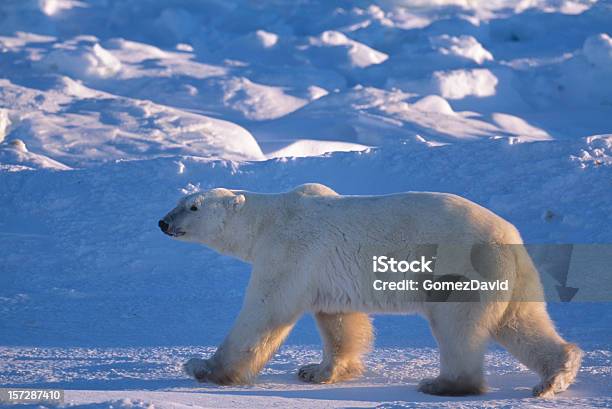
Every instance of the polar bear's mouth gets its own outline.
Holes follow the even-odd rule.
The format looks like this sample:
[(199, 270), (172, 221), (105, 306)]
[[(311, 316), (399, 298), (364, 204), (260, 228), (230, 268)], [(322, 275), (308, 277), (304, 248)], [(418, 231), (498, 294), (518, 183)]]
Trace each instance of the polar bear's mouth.
[(182, 236), (186, 234), (187, 233), (183, 231), (178, 229), (172, 228), (170, 224), (163, 219), (158, 221), (158, 225), (164, 234), (174, 237), (178, 237)]

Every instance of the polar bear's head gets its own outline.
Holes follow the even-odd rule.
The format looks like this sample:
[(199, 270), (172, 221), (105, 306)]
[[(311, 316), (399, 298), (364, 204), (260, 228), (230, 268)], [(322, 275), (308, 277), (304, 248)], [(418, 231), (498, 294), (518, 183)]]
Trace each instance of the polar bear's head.
[(223, 239), (224, 227), (229, 219), (239, 211), (245, 202), (245, 196), (241, 193), (222, 188), (218, 188), (204, 192), (200, 192), (189, 195), (181, 199), (176, 207), (163, 217), (158, 224), (163, 233), (178, 239), (212, 245)]

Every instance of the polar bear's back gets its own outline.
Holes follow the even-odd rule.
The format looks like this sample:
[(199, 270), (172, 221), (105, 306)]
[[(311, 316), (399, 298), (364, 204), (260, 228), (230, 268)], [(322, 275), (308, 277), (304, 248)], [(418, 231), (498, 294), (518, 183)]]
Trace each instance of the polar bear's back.
[(410, 192), (376, 196), (342, 196), (322, 185), (301, 186), (288, 194), (300, 196), (296, 202), (297, 213), (301, 215), (300, 219), (312, 220), (314, 229), (318, 226), (333, 225), (337, 231), (368, 232), (369, 236), (378, 232), (385, 236), (400, 234), (404, 237), (422, 242), (433, 240), (440, 242), (456, 241), (491, 242), (514, 244), (522, 243), (519, 233), (514, 226), (496, 214), (473, 202), (453, 194), (428, 192)]

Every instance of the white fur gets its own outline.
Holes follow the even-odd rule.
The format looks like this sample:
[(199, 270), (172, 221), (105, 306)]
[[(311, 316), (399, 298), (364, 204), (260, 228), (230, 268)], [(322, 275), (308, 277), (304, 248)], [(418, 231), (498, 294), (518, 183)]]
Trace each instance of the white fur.
[[(227, 384), (251, 382), (287, 335), (298, 318), (305, 312), (314, 312), (324, 343), (323, 362), (302, 367), (298, 375), (305, 381), (328, 383), (351, 378), (363, 372), (362, 356), (370, 347), (373, 337), (368, 312), (419, 313), (428, 319), (440, 349), (441, 360), (440, 376), (424, 381), (418, 386), (422, 392), (457, 396), (484, 392), (483, 358), (487, 341), (492, 337), (503, 345), (523, 363), (541, 376), (543, 382), (533, 389), (536, 396), (550, 396), (567, 388), (573, 381), (580, 365), (581, 351), (574, 345), (566, 343), (556, 332), (544, 306), (543, 296), (538, 274), (522, 244), (521, 236), (512, 225), (484, 208), (455, 195), (435, 193), (407, 193), (384, 196), (340, 196), (323, 185), (307, 184), (285, 194), (260, 194), (219, 188), (185, 197), (164, 219), (170, 226), (168, 232), (183, 240), (199, 242), (220, 252), (251, 263), (253, 268), (242, 309), (230, 333), (210, 360), (194, 359), (185, 364), (185, 372), (199, 380)], [(437, 244), (436, 274), (474, 275), (474, 264), (485, 265), (487, 279), (509, 280), (513, 289), (506, 299), (483, 299), (479, 302), (424, 302), (421, 294), (407, 292), (381, 297), (372, 292), (373, 274), (370, 267), (373, 255), (395, 255), (403, 259), (420, 253), (423, 244)], [(486, 250), (473, 252), (473, 244), (490, 243)]]

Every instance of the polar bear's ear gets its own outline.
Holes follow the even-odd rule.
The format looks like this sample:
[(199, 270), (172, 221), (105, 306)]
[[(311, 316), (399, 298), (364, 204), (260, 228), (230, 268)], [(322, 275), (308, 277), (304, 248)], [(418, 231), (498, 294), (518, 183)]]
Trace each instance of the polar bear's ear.
[(229, 203), (229, 207), (234, 210), (239, 210), (244, 204), (246, 200), (244, 195), (240, 194), (230, 198)]

